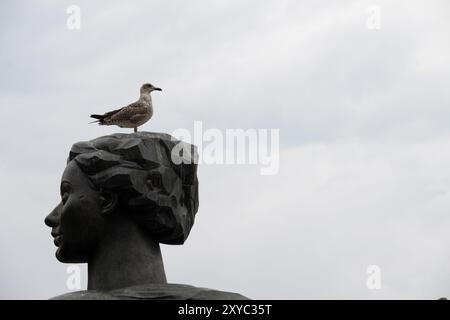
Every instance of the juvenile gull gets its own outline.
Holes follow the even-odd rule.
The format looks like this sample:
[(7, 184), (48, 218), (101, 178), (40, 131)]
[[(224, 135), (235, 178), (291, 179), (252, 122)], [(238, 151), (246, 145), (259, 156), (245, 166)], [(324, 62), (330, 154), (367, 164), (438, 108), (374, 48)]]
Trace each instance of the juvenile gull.
[(97, 123), (100, 125), (116, 125), (122, 128), (134, 128), (134, 132), (137, 132), (137, 128), (147, 122), (152, 117), (153, 113), (152, 99), (150, 93), (153, 91), (161, 91), (163, 90), (147, 83), (142, 85), (140, 89), (140, 95), (139, 100), (124, 107), (113, 111), (108, 112), (102, 115), (92, 114), (90, 117), (98, 120), (91, 123)]

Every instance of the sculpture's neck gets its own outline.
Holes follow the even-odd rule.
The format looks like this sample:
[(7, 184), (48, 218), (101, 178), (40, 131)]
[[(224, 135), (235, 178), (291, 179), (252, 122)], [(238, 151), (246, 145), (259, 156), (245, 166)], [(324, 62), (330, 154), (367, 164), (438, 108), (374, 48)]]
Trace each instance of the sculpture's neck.
[(107, 230), (114, 230), (104, 235), (98, 247), (88, 260), (88, 290), (97, 290), (106, 291), (140, 284), (157, 283), (167, 283), (159, 243), (151, 239), (129, 218), (121, 216), (110, 217)]

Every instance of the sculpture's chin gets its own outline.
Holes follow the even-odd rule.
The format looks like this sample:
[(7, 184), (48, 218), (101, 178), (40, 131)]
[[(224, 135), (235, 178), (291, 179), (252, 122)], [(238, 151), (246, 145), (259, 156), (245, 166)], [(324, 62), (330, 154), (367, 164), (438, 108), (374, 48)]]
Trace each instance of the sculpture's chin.
[(63, 246), (60, 246), (56, 251), (55, 255), (58, 261), (59, 261), (63, 263), (86, 263), (87, 259), (77, 254), (72, 254), (68, 252), (64, 248)]
[(58, 247), (55, 253), (56, 259), (61, 262), (64, 262), (61, 255), (60, 251), (60, 247), (59, 249)]
[(65, 261), (64, 256), (61, 252), (61, 247), (58, 247), (55, 253), (57, 260), (64, 263)]

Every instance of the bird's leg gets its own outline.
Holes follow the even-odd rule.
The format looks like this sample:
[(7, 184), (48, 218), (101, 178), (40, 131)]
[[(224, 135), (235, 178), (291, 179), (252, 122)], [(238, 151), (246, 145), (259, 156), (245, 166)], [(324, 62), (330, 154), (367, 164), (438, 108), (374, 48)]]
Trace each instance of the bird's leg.
[(137, 133), (137, 127), (134, 127), (134, 133)]

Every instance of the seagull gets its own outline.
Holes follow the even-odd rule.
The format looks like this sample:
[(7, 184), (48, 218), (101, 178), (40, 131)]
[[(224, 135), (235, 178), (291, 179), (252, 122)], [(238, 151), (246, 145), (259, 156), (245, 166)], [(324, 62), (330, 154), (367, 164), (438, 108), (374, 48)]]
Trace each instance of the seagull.
[(147, 83), (141, 86), (139, 99), (135, 102), (116, 110), (108, 112), (102, 115), (92, 114), (90, 117), (98, 120), (91, 122), (92, 123), (97, 123), (100, 125), (116, 125), (122, 128), (134, 128), (134, 132), (137, 132), (137, 128), (147, 122), (153, 116), (153, 111), (152, 100), (150, 94), (153, 91), (162, 91), (162, 89), (156, 87), (151, 84)]

